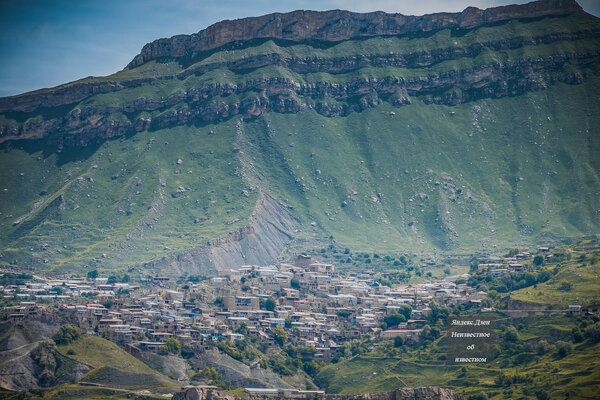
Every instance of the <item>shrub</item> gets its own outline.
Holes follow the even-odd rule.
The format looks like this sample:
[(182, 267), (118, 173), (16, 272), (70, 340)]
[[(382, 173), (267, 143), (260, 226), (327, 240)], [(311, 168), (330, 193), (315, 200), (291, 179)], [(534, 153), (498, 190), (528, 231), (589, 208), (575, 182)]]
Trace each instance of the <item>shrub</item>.
[(275, 300), (271, 297), (268, 297), (270, 298), (267, 298), (264, 305), (265, 305), (265, 309), (269, 311), (273, 311), (275, 308), (277, 304)]
[(181, 348), (181, 355), (183, 358), (187, 359), (191, 358), (194, 354), (194, 351), (192, 347), (188, 345), (183, 345)]
[(596, 323), (586, 327), (583, 332), (583, 336), (594, 343), (600, 342), (600, 323), (596, 322)]
[(402, 336), (396, 336), (394, 339), (394, 347), (399, 348), (403, 346), (404, 344), (404, 337)]
[(56, 343), (60, 345), (64, 345), (69, 344), (78, 339), (81, 335), (80, 329), (76, 326), (68, 324), (61, 327), (53, 337), (53, 339)]
[(582, 341), (583, 339), (583, 334), (580, 328), (576, 327), (572, 329), (572, 338), (574, 343), (578, 343)]
[(572, 286), (571, 283), (565, 280), (562, 280), (558, 288), (558, 290), (564, 291), (567, 292), (572, 290)]
[(286, 340), (287, 342), (288, 337), (286, 332), (285, 331), (281, 326), (278, 326), (273, 330), (272, 335), (273, 339), (282, 347)]
[(98, 271), (94, 269), (94, 270), (89, 271), (87, 274), (87, 278), (92, 279), (94, 279), (98, 277)]
[(468, 400), (488, 400), (488, 397), (486, 393), (482, 391), (478, 394), (472, 395), (468, 397)]
[(549, 396), (547, 392), (541, 389), (537, 389), (539, 390), (536, 390), (535, 395), (537, 400), (548, 400), (549, 398)]
[(318, 374), (320, 367), (320, 365), (314, 360), (310, 360), (312, 361), (308, 361), (304, 362), (303, 367), (304, 370), (309, 376), (314, 377)]
[(573, 347), (571, 343), (563, 341), (557, 341), (556, 344), (557, 354), (561, 359), (570, 353), (571, 353)]
[(511, 325), (512, 326), (508, 326), (505, 333), (505, 340), (509, 342), (514, 342), (518, 340), (518, 333), (515, 327)]
[(166, 343), (167, 350), (171, 353), (176, 354), (180, 353), (181, 349), (181, 345), (179, 341), (177, 339), (173, 338), (169, 338)]

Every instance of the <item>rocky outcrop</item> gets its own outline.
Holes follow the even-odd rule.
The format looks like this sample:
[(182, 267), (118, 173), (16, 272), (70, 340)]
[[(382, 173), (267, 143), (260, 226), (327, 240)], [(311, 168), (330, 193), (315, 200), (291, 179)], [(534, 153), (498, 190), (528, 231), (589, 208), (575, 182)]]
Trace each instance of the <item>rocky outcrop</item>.
[(145, 84), (151, 83), (152, 79), (135, 79), (137, 80), (122, 81), (78, 82), (63, 85), (49, 90), (45, 89), (32, 92), (19, 96), (13, 96), (0, 99), (0, 112), (30, 112), (41, 107), (47, 108), (58, 107), (67, 104), (73, 104), (93, 95), (121, 90), (126, 88), (139, 86)]
[(403, 35), (420, 32), (428, 32), (443, 29), (467, 29), (515, 18), (534, 18), (552, 15), (565, 15), (582, 10), (574, 0), (541, 0), (522, 5), (513, 5), (491, 8), (483, 10), (471, 6), (459, 13), (439, 13), (420, 16), (407, 16), (400, 14), (389, 14), (382, 12), (375, 12), (363, 14), (337, 10), (320, 12), (300, 10), (288, 13), (276, 13), (258, 17), (221, 21), (193, 35), (179, 35), (154, 41), (144, 46), (140, 54), (135, 57), (128, 66), (132, 68), (154, 59), (169, 57), (194, 57), (197, 53), (214, 49), (233, 42), (242, 42), (259, 38), (274, 38), (297, 42), (312, 40), (316, 41), (337, 42), (353, 38), (386, 35)]
[(0, 352), (0, 388), (11, 390), (26, 390), (53, 386), (62, 383), (77, 381), (90, 371), (91, 367), (67, 358), (59, 354), (54, 347), (53, 343), (49, 341), (42, 341), (27, 344)]
[(78, 381), (91, 370), (89, 366), (64, 356), (57, 351), (53, 342), (47, 339), (55, 333), (59, 325), (43, 318), (31, 318), (25, 323), (15, 323), (3, 320), (0, 324), (0, 330), (2, 338), (0, 342), (0, 388), (8, 390), (28, 390), (48, 387), (63, 383), (68, 383)]
[(195, 370), (202, 370), (207, 367), (213, 368), (225, 381), (235, 387), (256, 387), (279, 388), (293, 389), (293, 387), (285, 381), (278, 375), (270, 369), (260, 368), (253, 368), (239, 361), (234, 359), (228, 355), (217, 350), (211, 350), (205, 351), (196, 349), (196, 356), (188, 360)]
[[(432, 49), (406, 53), (370, 54), (357, 54), (352, 56), (320, 58), (314, 57), (292, 57), (277, 53), (249, 56), (229, 61), (210, 63), (188, 68), (175, 76), (167, 76), (130, 80), (105, 80), (93, 82), (76, 82), (58, 87), (51, 90), (42, 90), (0, 99), (0, 113), (11, 112), (18, 118), (21, 112), (23, 117), (41, 107), (50, 108), (77, 103), (93, 95), (113, 92), (145, 85), (153, 85), (165, 81), (176, 79), (182, 80), (192, 75), (200, 75), (221, 68), (225, 68), (238, 73), (271, 65), (285, 68), (297, 73), (305, 73), (326, 72), (332, 74), (346, 73), (368, 67), (421, 68), (464, 57), (475, 57), (485, 50), (502, 51), (537, 45), (596, 38), (600, 35), (600, 30), (587, 30), (573, 33), (559, 32), (537, 36), (524, 36), (474, 43), (466, 47), (457, 46)], [(132, 112), (139, 111), (138, 101), (150, 101), (150, 99), (140, 99), (131, 105)], [(172, 102), (159, 102), (154, 100), (155, 105), (165, 107), (177, 104)]]
[[(370, 78), (347, 82), (332, 82), (300, 83), (289, 78), (277, 77), (249, 80), (238, 84), (230, 83), (216, 83), (180, 92), (158, 99), (141, 98), (125, 106), (77, 108), (63, 116), (46, 120), (34, 119), (18, 125), (10, 124), (0, 126), (0, 143), (11, 140), (51, 138), (58, 145), (79, 146), (150, 129), (160, 129), (189, 123), (194, 121), (215, 122), (238, 115), (248, 119), (267, 112), (295, 113), (308, 108), (328, 117), (343, 116), (386, 102), (399, 106), (412, 103), (411, 96), (420, 96), (425, 103), (454, 105), (482, 98), (496, 98), (519, 95), (529, 91), (537, 91), (557, 82), (579, 84), (586, 78), (579, 68), (587, 68), (595, 74), (600, 60), (600, 52), (577, 54), (560, 54), (534, 58), (524, 58), (514, 62), (481, 64), (472, 68), (433, 73), (410, 78), (397, 76), (388, 76), (380, 79)], [(166, 110), (154, 118), (140, 117), (133, 119), (119, 117), (139, 113)], [(343, 64), (357, 64), (355, 56), (338, 60)], [(237, 94), (236, 100), (228, 101), (228, 95)], [(374, 57), (379, 66), (384, 64), (384, 60)], [(318, 69), (318, 60), (314, 60), (312, 68)], [(392, 57), (388, 60), (392, 63), (399, 59)]]
[(266, 194), (261, 193), (252, 213), (249, 224), (241, 229), (236, 230), (221, 238), (210, 241), (204, 246), (167, 256), (147, 264), (145, 266), (155, 270), (163, 270), (175, 276), (179, 276), (185, 272), (192, 274), (214, 272), (224, 268), (252, 264), (265, 265), (273, 263), (291, 240), (298, 223), (285, 208), (274, 199)]
[[(297, 392), (297, 398), (319, 398), (325, 400), (426, 400), (462, 400), (464, 396), (453, 393), (450, 389), (435, 387), (420, 387), (418, 388), (400, 388), (390, 392), (378, 393), (359, 395), (326, 395), (315, 392)], [(172, 398), (174, 400), (236, 400), (235, 396), (207, 387), (195, 387), (187, 387), (181, 392), (176, 393)], [(256, 395), (244, 396), (244, 399), (251, 400), (261, 400), (271, 397)]]

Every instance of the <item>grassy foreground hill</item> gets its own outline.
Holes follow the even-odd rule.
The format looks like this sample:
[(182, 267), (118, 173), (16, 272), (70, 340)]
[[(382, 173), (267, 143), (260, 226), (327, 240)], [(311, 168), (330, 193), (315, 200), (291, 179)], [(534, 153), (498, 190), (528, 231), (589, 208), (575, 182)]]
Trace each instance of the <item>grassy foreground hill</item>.
[(600, 179), (600, 81), (598, 67), (600, 20), (571, 6), (543, 16), (512, 18), (473, 26), (361, 37), (335, 42), (312, 39), (293, 41), (265, 37), (228, 43), (217, 48), (138, 62), (111, 76), (91, 79), (0, 100), (0, 247), (2, 264), (55, 272), (100, 269), (204, 273), (246, 263), (267, 263), (331, 241), (354, 250), (395, 254), (413, 252), (464, 254), (494, 248), (556, 243), (563, 240), (597, 233), (600, 223), (598, 211)]
[[(392, 340), (373, 341), (363, 345), (349, 346), (352, 350), (322, 368), (314, 381), (331, 393), (352, 394), (380, 392), (401, 386), (411, 387), (432, 385), (452, 388), (453, 392), (463, 394), (468, 400), (513, 398), (560, 399), (568, 398), (593, 399), (598, 397), (600, 385), (600, 361), (597, 356), (600, 349), (600, 319), (597, 315), (567, 311), (569, 304), (577, 304), (586, 309), (597, 306), (600, 281), (597, 271), (600, 260), (597, 240), (587, 240), (574, 245), (555, 247), (544, 257), (538, 254), (537, 265), (534, 257), (522, 260), (532, 274), (536, 271), (548, 275), (541, 281), (521, 282), (519, 272), (493, 278), (485, 269), (477, 273), (475, 267), (470, 283), (481, 289), (485, 287), (494, 310), (481, 311), (458, 306), (449, 306), (450, 320), (456, 316), (473, 316), (494, 321), (494, 358), (487, 363), (467, 364), (451, 364), (447, 362), (447, 337), (423, 338), (416, 344), (405, 344), (395, 347)], [(527, 304), (519, 309), (546, 309), (535, 315), (515, 314), (514, 299)], [(446, 318), (436, 319), (430, 316), (427, 323), (441, 331), (447, 329)], [(521, 290), (500, 290), (510, 280)]]
[(436, 385), (450, 388), (456, 393), (464, 394), (466, 398), (478, 396), (483, 392), (491, 399), (520, 398), (541, 398), (562, 399), (566, 398), (589, 399), (597, 398), (600, 379), (600, 367), (597, 355), (600, 350), (600, 344), (586, 341), (570, 345), (567, 355), (559, 355), (555, 344), (559, 341), (572, 344), (571, 329), (580, 324), (576, 319), (568, 317), (546, 317), (512, 322), (518, 326), (518, 338), (515, 342), (503, 343), (503, 339), (498, 340), (502, 347), (494, 361), (488, 364), (477, 364), (465, 366), (446, 364), (444, 339), (420, 349), (405, 352), (396, 356), (391, 355), (388, 348), (357, 356), (339, 363), (326, 366), (319, 374), (317, 381), (330, 392), (345, 394), (372, 393), (404, 386), (411, 387)]
[(551, 280), (534, 288), (524, 288), (511, 293), (510, 298), (516, 300), (529, 303), (546, 305), (558, 309), (567, 309), (569, 305), (594, 306), (600, 304), (600, 250), (596, 242), (583, 242), (573, 247), (569, 258), (556, 268), (556, 273)]

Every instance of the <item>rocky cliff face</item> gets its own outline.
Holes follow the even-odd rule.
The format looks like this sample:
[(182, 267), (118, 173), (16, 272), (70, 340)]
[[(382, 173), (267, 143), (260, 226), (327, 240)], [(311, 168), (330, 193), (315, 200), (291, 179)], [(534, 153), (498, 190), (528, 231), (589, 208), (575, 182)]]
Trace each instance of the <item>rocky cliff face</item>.
[[(549, 85), (560, 82), (571, 84), (581, 83), (589, 74), (598, 72), (600, 51), (581, 54), (560, 54), (543, 57), (527, 57), (514, 62), (499, 63), (491, 62), (464, 69), (447, 71), (414, 77), (388, 76), (381, 78), (368, 78), (347, 82), (332, 82), (300, 83), (293, 79), (281, 77), (264, 78), (236, 83), (217, 83), (184, 91), (160, 98), (140, 98), (129, 104), (122, 106), (76, 108), (62, 116), (45, 120), (35, 119), (19, 124), (0, 125), (0, 143), (12, 140), (50, 138), (59, 145), (79, 146), (150, 129), (159, 129), (196, 122), (216, 122), (238, 115), (248, 119), (268, 112), (293, 113), (310, 108), (327, 117), (344, 116), (387, 102), (395, 106), (411, 104), (411, 97), (418, 96), (426, 103), (454, 105), (482, 98), (496, 98), (519, 95), (529, 91), (543, 90)], [(369, 67), (401, 67), (407, 64), (406, 57), (370, 57), (358, 56), (324, 60), (286, 60), (277, 55), (245, 60), (244, 68), (257, 68), (268, 65), (290, 66), (294, 69), (338, 73)], [(462, 54), (476, 56), (482, 48), (478, 46), (468, 51), (450, 49), (446, 52), (422, 53), (411, 64), (435, 64)], [(88, 96), (91, 84), (83, 84), (71, 89), (62, 100), (54, 99), (50, 102), (70, 101), (71, 97), (81, 99)], [(123, 84), (111, 83), (96, 84), (98, 92), (117, 91), (124, 87), (136, 87), (132, 81)], [(115, 118), (115, 115), (131, 115), (168, 109), (175, 106), (179, 107), (153, 117)], [(197, 71), (186, 71), (181, 77), (192, 74), (202, 74), (209, 67), (199, 67)], [(498, 48), (510, 48), (513, 44), (499, 41)], [(16, 108), (30, 109), (30, 105), (20, 104)], [(590, 32), (588, 37), (592, 37), (600, 32)], [(236, 70), (236, 65), (227, 65), (231, 69)], [(228, 100), (234, 94), (236, 99)], [(45, 99), (39, 99), (45, 105)]]
[[(137, 132), (193, 123), (217, 122), (238, 115), (249, 119), (268, 112), (293, 113), (310, 108), (328, 117), (344, 116), (385, 102), (398, 106), (409, 104), (417, 98), (426, 103), (454, 105), (482, 98), (499, 98), (540, 90), (558, 82), (577, 84), (598, 72), (600, 48), (587, 45), (585, 50), (531, 53), (530, 49), (574, 43), (597, 42), (600, 26), (566, 32), (552, 32), (472, 41), (416, 51), (393, 48), (384, 53), (323, 56), (314, 54), (303, 57), (280, 52), (250, 54), (220, 62), (203, 62), (206, 50), (217, 51), (225, 45), (234, 42), (244, 46), (260, 45), (260, 40), (282, 40), (286, 43), (308, 43), (338, 42), (348, 39), (405, 35), (426, 35), (446, 28), (458, 36), (469, 30), (517, 18), (521, 20), (566, 16), (582, 12), (578, 4), (571, 0), (545, 0), (527, 4), (486, 9), (468, 8), (461, 13), (442, 13), (418, 17), (381, 13), (358, 14), (340, 10), (323, 12), (302, 11), (220, 22), (194, 35), (181, 35), (147, 44), (127, 68), (134, 69), (150, 61), (168, 58), (190, 66), (173, 75), (154, 76), (132, 79), (105, 79), (76, 83), (49, 90), (0, 99), (0, 111), (6, 118), (0, 125), (0, 143), (13, 140), (50, 138), (56, 145), (81, 146)], [(142, 92), (146, 87), (165, 86), (185, 86), (162, 96), (129, 95), (132, 91)], [(232, 71), (241, 78), (195, 83), (197, 79), (223, 71)], [(124, 100), (98, 106), (91, 99), (114, 92)], [(276, 68), (282, 73), (264, 74), (259, 78), (243, 77), (248, 72)], [(365, 70), (381, 71), (357, 79), (352, 76)], [(502, 60), (509, 51), (523, 53), (517, 57)], [(325, 79), (306, 80), (314, 74), (327, 74)], [(450, 63), (457, 64), (449, 68), (439, 68)]]
[(521, 5), (512, 5), (482, 10), (471, 6), (460, 13), (440, 13), (421, 16), (407, 16), (400, 14), (388, 14), (381, 12), (362, 14), (338, 10), (321, 12), (309, 11), (296, 11), (284, 14), (276, 13), (258, 17), (219, 22), (198, 33), (190, 35), (180, 35), (167, 39), (160, 39), (146, 45), (128, 66), (135, 67), (151, 60), (166, 57), (194, 56), (200, 52), (214, 49), (232, 42), (241, 42), (259, 38), (273, 38), (298, 42), (310, 40), (333, 42), (337, 42), (358, 37), (368, 37), (384, 35), (401, 35), (445, 29), (467, 29), (491, 23), (499, 22), (514, 18), (534, 18), (551, 15), (565, 15), (582, 9), (574, 0), (543, 0)]
[[(0, 342), (0, 388), (13, 391), (29, 390), (48, 387), (63, 383), (78, 381), (93, 368), (84, 364), (76, 362), (61, 355), (56, 350), (53, 342), (45, 340), (34, 341), (29, 327), (18, 325), (10, 328), (9, 333)], [(57, 328), (34, 320), (32, 327), (42, 327), (42, 329), (55, 329)]]
[(214, 272), (235, 265), (244, 265), (248, 264), (267, 265), (275, 262), (292, 238), (294, 232), (299, 225), (297, 220), (275, 200), (262, 192), (250, 217), (248, 225), (232, 232), (224, 237), (209, 241), (206, 245), (167, 256), (146, 265), (146, 267), (154, 270), (163, 269), (167, 275), (179, 276), (183, 273)]

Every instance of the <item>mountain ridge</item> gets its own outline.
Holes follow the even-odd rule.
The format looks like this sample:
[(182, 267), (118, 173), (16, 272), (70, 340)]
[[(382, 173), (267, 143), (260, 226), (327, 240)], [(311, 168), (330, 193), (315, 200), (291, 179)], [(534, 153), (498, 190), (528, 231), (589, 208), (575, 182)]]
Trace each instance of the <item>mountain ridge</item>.
[[(600, 119), (600, 19), (579, 10), (573, 1), (531, 2), (530, 9), (559, 4), (574, 12), (528, 18), (513, 18), (468, 29), (443, 29), (422, 34), (362, 37), (334, 42), (258, 38), (180, 57), (151, 60), (106, 77), (88, 78), (53, 88), (0, 100), (0, 230), (0, 264), (59, 272), (89, 268), (204, 274), (246, 263), (266, 264), (290, 258), (299, 251), (349, 249), (348, 256), (335, 252), (335, 263), (357, 265), (356, 252), (428, 257), (447, 254), (462, 255), (503, 247), (547, 245), (597, 233), (600, 223), (597, 207), (600, 182)], [(510, 8), (493, 11), (496, 19), (509, 15)]]
[(196, 52), (211, 50), (232, 42), (261, 38), (285, 39), (293, 41), (316, 40), (330, 42), (337, 42), (354, 38), (387, 35), (399, 35), (414, 32), (425, 32), (443, 29), (466, 29), (514, 18), (534, 18), (552, 15), (564, 15), (583, 10), (575, 0), (541, 0), (525, 4), (495, 7), (482, 10), (471, 6), (461, 12), (453, 13), (446, 12), (415, 16), (409, 16), (381, 12), (357, 13), (342, 10), (318, 11), (297, 10), (289, 13), (275, 13), (257, 17), (221, 21), (195, 34), (187, 35), (177, 35), (170, 38), (159, 39), (145, 45), (140, 53), (129, 63), (128, 68), (140, 66), (148, 61), (163, 57), (175, 57), (192, 56)]

